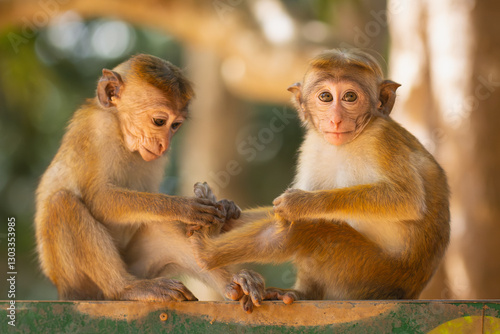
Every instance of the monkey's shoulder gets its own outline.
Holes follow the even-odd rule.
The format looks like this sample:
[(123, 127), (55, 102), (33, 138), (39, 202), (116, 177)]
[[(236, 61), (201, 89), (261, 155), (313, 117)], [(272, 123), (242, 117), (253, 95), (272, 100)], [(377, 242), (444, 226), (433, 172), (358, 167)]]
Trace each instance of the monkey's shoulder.
[(116, 142), (119, 142), (121, 137), (120, 132), (119, 121), (115, 113), (100, 107), (94, 101), (90, 100), (86, 104), (76, 111), (70, 121), (66, 132), (65, 137), (77, 139), (80, 142), (85, 145), (97, 144), (101, 145), (103, 144), (112, 145)]
[(419, 141), (417, 138), (401, 125), (389, 117), (378, 117), (373, 121), (373, 125), (366, 131), (369, 136), (373, 137), (379, 146), (388, 150), (391, 152), (397, 152), (398, 149), (416, 151), (427, 151)]
[(67, 187), (66, 183), (77, 183), (70, 188), (82, 193), (90, 186), (88, 182), (110, 183), (120, 187), (144, 191), (156, 191), (162, 178), (166, 156), (148, 163), (144, 161), (137, 152), (130, 152), (124, 145), (118, 118), (112, 111), (100, 108), (94, 101), (90, 100), (76, 111), (70, 121), (62, 140), (61, 146), (45, 174), (47, 179), (57, 180), (58, 187)]
[(377, 125), (371, 128), (374, 132), (373, 137), (376, 142), (377, 161), (381, 168), (391, 171), (390, 177), (396, 179), (414, 179), (414, 182), (419, 182), (419, 179), (429, 180), (433, 180), (434, 185), (441, 187), (447, 193), (447, 182), (445, 172), (429, 151), (423, 146), (417, 138), (397, 122), (390, 118), (381, 118), (377, 120)]
[(373, 122), (372, 126), (365, 131), (364, 138), (371, 142), (372, 147), (376, 148), (377, 159), (392, 163), (401, 162), (399, 163), (407, 164), (414, 160), (425, 161), (434, 165), (438, 165), (434, 158), (413, 134), (412, 134), (401, 125), (389, 117), (378, 117)]

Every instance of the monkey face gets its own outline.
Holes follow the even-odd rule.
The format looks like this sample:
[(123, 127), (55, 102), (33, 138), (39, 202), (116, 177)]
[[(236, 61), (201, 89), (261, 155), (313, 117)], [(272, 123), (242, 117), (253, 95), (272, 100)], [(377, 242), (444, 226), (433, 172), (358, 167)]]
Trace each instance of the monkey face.
[(103, 69), (103, 74), (98, 83), (97, 90), (97, 97), (100, 107), (108, 110), (117, 115), (122, 132), (124, 146), (132, 152), (138, 152), (145, 161), (152, 161), (163, 155), (169, 147), (172, 136), (179, 128), (187, 116), (187, 105), (194, 94), (190, 84), (175, 66), (161, 59), (146, 55), (137, 55), (130, 60), (117, 66), (114, 70)]
[(120, 98), (114, 101), (117, 109), (124, 138), (125, 146), (132, 152), (137, 151), (145, 161), (151, 161), (160, 157), (166, 152), (170, 145), (171, 138), (178, 130), (186, 118), (182, 113), (172, 109), (171, 105), (163, 92), (154, 86), (145, 83), (135, 84), (130, 81), (124, 88)]
[(358, 135), (367, 119), (366, 115), (370, 113), (370, 104), (368, 96), (359, 84), (353, 81), (345, 80), (324, 80), (314, 85), (310, 91), (305, 107), (315, 128), (323, 135), (326, 141), (333, 145), (342, 145), (351, 141)]

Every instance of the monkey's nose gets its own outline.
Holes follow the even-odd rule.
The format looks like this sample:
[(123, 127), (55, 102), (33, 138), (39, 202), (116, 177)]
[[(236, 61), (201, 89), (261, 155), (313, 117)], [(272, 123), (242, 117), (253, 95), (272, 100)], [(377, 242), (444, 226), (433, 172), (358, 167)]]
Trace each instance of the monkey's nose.
[(168, 144), (163, 143), (159, 143), (158, 149), (159, 155), (162, 155), (168, 148)]
[(335, 129), (338, 129), (340, 125), (343, 122), (341, 121), (343, 120), (334, 118), (330, 120), (331, 123)]

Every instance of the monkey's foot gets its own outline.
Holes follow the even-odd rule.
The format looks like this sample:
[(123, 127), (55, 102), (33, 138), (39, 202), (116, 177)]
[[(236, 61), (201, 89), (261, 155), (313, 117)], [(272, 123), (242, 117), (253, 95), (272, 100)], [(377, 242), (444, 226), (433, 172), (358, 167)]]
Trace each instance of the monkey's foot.
[(150, 301), (196, 301), (198, 300), (180, 281), (164, 278), (155, 278), (157, 279), (140, 280), (134, 281), (125, 288), (121, 296), (121, 300)]
[(232, 281), (226, 288), (225, 296), (230, 299), (235, 300), (239, 300), (245, 313), (252, 313), (254, 306), (260, 306), (261, 302), (265, 296), (265, 285), (264, 278), (259, 273), (249, 270), (244, 269), (233, 275)]
[[(205, 226), (203, 230), (205, 234), (212, 235), (218, 235), (223, 225), (226, 220), (226, 213), (224, 209), (221, 204), (218, 204), (216, 198), (211, 189), (206, 182), (197, 182), (194, 186), (194, 190), (195, 198), (206, 201), (206, 204), (211, 205), (216, 208), (220, 215), (220, 223), (214, 223)], [(203, 226), (198, 224), (188, 224), (186, 227), (186, 236), (191, 237), (194, 233), (196, 231), (202, 230)]]
[(194, 186), (194, 191), (195, 197), (209, 199), (214, 203), (218, 202), (210, 187), (207, 183), (208, 182), (196, 182)]
[(264, 300), (282, 300), (286, 305), (291, 304), (295, 301), (300, 299), (300, 292), (290, 289), (286, 289), (272, 288), (273, 287), (266, 289), (265, 294)]

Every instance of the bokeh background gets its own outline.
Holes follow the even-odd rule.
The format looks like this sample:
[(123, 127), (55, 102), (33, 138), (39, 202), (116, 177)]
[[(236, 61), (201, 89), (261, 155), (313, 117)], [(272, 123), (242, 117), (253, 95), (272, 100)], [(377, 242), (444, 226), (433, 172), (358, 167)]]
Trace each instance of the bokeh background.
[[(40, 272), (36, 258), (33, 226), (34, 194), (39, 178), (56, 152), (68, 120), (79, 105), (95, 94), (95, 84), (103, 68), (111, 68), (135, 53), (148, 53), (164, 58), (181, 67), (194, 83), (197, 96), (191, 108), (192, 118), (176, 137), (170, 153), (171, 159), (161, 191), (170, 194), (191, 194), (194, 181), (206, 180), (215, 188), (218, 195), (235, 200), (242, 208), (268, 204), (287, 188), (293, 177), (296, 154), (303, 132), (289, 102), (288, 85), (301, 80), (308, 59), (323, 49), (356, 47), (369, 51), (381, 62), (389, 78), (402, 84), (392, 116), (417, 136), (447, 171), (451, 188), (452, 238), (445, 260), (421, 298), (500, 298), (500, 2), (493, 0), (388, 0), (187, 0), (183, 1), (161, 0), (1, 0), (0, 8), (0, 278), (8, 272), (6, 237), (8, 217), (16, 217), (17, 299), (57, 299), (56, 290)], [(293, 284), (293, 268), (285, 265), (279, 267), (261, 266), (271, 285), (285, 287)], [(7, 299), (6, 279), (1, 278), (0, 299)]]

